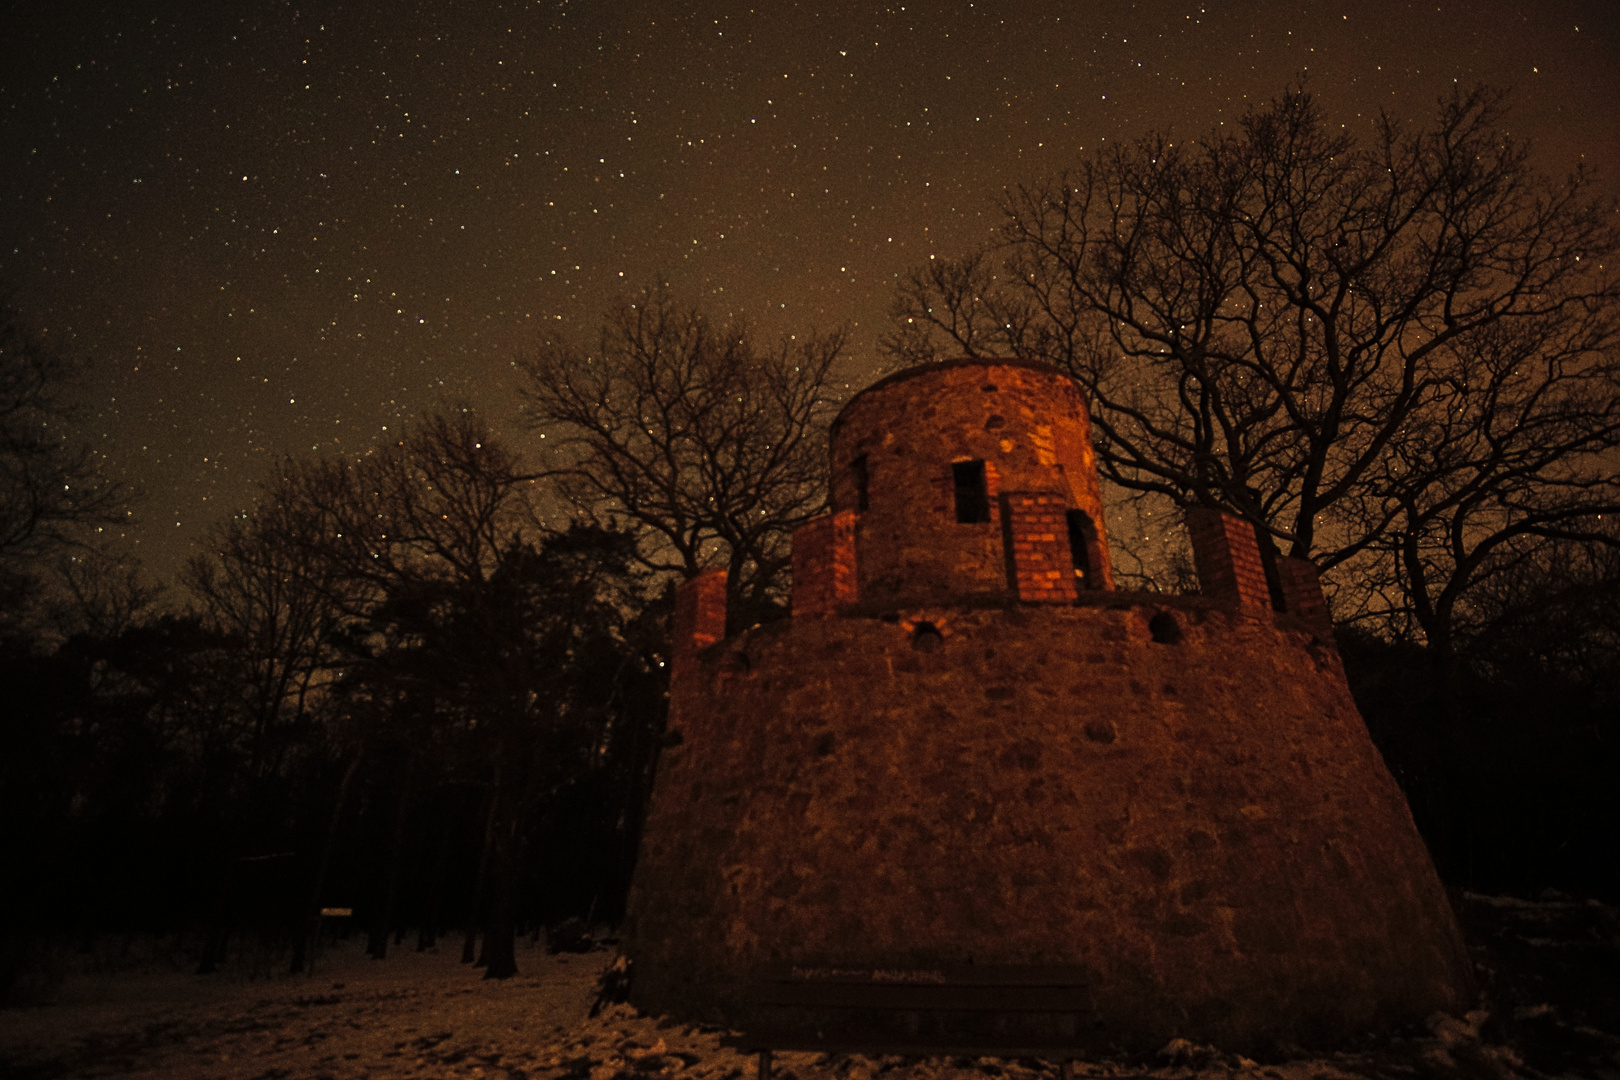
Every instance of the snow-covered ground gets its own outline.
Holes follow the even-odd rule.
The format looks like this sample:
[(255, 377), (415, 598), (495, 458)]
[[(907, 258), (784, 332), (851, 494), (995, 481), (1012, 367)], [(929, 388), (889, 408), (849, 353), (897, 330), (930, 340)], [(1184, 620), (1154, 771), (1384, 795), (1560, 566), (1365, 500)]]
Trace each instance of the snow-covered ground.
[[(613, 1006), (594, 1019), (588, 1016), (609, 952), (547, 957), (542, 947), (522, 945), (519, 976), (504, 982), (483, 980), (480, 970), (459, 963), (459, 939), (426, 954), (396, 948), (385, 962), (370, 961), (357, 938), (323, 952), (313, 976), (248, 976), (243, 969), (203, 978), (156, 963), (107, 964), (65, 976), (50, 992), (48, 1004), (0, 1010), (0, 1077), (10, 1080), (105, 1077), (253, 1080), (436, 1077), (484, 1077), (513, 1080), (753, 1080), (754, 1061), (719, 1044), (721, 1033)], [(1079, 1077), (1152, 1077), (1163, 1080), (1509, 1079), (1571, 1075), (1620, 1080), (1620, 1040), (1609, 1020), (1620, 975), (1612, 908), (1564, 900), (1522, 901), (1468, 896), (1463, 910), (1488, 1007), (1463, 1018), (1435, 1016), (1423, 1032), (1328, 1057), (1259, 1063), (1177, 1040), (1153, 1058), (1078, 1063)], [(1056, 1080), (1058, 1063), (991, 1059), (913, 1059), (781, 1052), (773, 1076), (783, 1080)]]

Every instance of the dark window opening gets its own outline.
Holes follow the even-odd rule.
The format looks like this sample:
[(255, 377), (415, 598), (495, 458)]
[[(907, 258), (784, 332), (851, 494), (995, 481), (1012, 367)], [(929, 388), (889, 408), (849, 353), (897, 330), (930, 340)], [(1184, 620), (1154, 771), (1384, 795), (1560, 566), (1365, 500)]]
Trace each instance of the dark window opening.
[(912, 644), (915, 650), (921, 652), (931, 652), (941, 644), (943, 639), (941, 633), (933, 623), (924, 621), (916, 623), (913, 631)]
[(1076, 581), (1077, 588), (1082, 589), (1096, 588), (1098, 584), (1095, 578), (1091, 554), (1097, 542), (1096, 530), (1088, 513), (1082, 510), (1069, 510), (1066, 514), (1069, 543)]
[(856, 509), (860, 512), (866, 512), (869, 508), (869, 468), (867, 455), (863, 454), (853, 460), (851, 467), (856, 491)]
[(990, 508), (984, 460), (972, 460), (953, 463), (953, 472), (956, 519), (958, 523), (984, 523), (990, 521)]
[(1174, 616), (1166, 611), (1161, 611), (1151, 617), (1148, 624), (1151, 640), (1156, 643), (1171, 645), (1179, 644), (1182, 639), (1182, 632), (1178, 623)]

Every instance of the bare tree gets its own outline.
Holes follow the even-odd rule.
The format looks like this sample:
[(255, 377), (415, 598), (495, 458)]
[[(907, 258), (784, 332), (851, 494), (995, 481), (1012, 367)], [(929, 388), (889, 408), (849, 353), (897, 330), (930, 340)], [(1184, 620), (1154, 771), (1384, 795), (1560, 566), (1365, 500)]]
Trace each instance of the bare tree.
[(1366, 140), (1328, 126), (1309, 94), (1295, 90), (1246, 116), (1236, 131), (1180, 146), (1163, 135), (1100, 153), (1070, 177), (1018, 190), (1007, 199), (1000, 246), (914, 272), (900, 291), (886, 350), (904, 362), (930, 358), (942, 350), (1047, 358), (1075, 373), (1091, 394), (1103, 474), (1122, 487), (1238, 512), (1326, 570), (1352, 560), (1381, 560), (1402, 605), (1442, 647), (1459, 597), (1522, 537), (1579, 532), (1579, 520), (1620, 508), (1611, 453), (1620, 442), (1620, 232), (1584, 173), (1550, 182), (1529, 164), (1527, 148), (1502, 132), (1503, 97), (1480, 89), (1445, 100), (1433, 125), (1413, 131), (1385, 116)]
[(73, 367), (41, 341), (13, 308), (0, 301), (0, 610), (15, 608), (30, 590), (39, 557), (84, 539), (79, 529), (123, 519), (119, 487), (99, 476), (87, 447), (72, 445), (67, 428), (74, 412), (63, 399), (63, 389)]
[(435, 783), (477, 784), (488, 794), (478, 892), (487, 892), (484, 957), (489, 978), (515, 974), (514, 903), (537, 809), (598, 764), (590, 750), (618, 709), (615, 663), (625, 651), (617, 623), (641, 600), (629, 559), (633, 538), (607, 530), (576, 529), (548, 534), (538, 527), (528, 499), (535, 480), (474, 412), (455, 410), (426, 417), (396, 444), (354, 461), (290, 462), (275, 491), (306, 574), (322, 573), (322, 590), (343, 614), (341, 673), (330, 690), (361, 734), (369, 761), (393, 763), (395, 827), (373, 928), (372, 955), (382, 958), (401, 875), (402, 840), (411, 798)]
[(745, 326), (712, 324), (700, 311), (682, 309), (663, 291), (649, 291), (610, 312), (594, 352), (560, 340), (548, 341), (525, 360), (527, 415), (552, 454), (551, 473), (564, 497), (587, 518), (625, 521), (644, 538), (638, 557), (649, 568), (692, 576), (716, 561), (729, 568), (734, 610), (762, 610), (778, 597), (790, 562), (788, 539), (792, 530), (825, 508), (826, 425), (836, 400), (829, 376), (846, 343), (845, 331), (787, 337), (770, 350), (758, 346)]
[(193, 557), (181, 572), (181, 580), (199, 604), (204, 622), (228, 643), (235, 692), (230, 697), (239, 714), (250, 776), (278, 770), (284, 745), (279, 733), (304, 722), (318, 701), (327, 670), (336, 663), (332, 640), (342, 615), (354, 605), (355, 590), (330, 562), (317, 556), (318, 518), (281, 490), (273, 487), (250, 513), (228, 519), (212, 529), (206, 542), (211, 550)]

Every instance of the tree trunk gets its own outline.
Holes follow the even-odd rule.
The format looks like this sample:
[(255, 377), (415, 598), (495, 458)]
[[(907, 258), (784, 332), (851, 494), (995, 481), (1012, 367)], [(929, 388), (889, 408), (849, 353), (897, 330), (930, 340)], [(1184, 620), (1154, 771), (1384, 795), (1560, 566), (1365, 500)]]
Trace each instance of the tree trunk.
[(368, 938), (368, 954), (375, 960), (386, 959), (389, 935), (392, 931), (401, 871), (411, 785), (414, 769), (414, 757), (408, 757), (401, 770), (392, 838), (390, 846), (387, 880), (382, 904), (375, 917)]
[[(485, 826), (479, 861), (463, 946), (462, 963), (475, 963), (475, 948), (487, 879), (494, 836), (500, 777), (498, 765), (496, 775), (486, 795)], [(480, 965), (485, 962), (483, 956), (477, 956), (476, 963)]]
[(362, 755), (358, 751), (347, 767), (342, 777), (313, 881), (302, 924), (296, 936), (290, 972), (297, 975), (312, 967), (313, 959), (310, 952), (319, 934), (322, 896), (342, 817), (354, 779), (362, 762)]
[(435, 948), (440, 926), (443, 891), (444, 872), (450, 846), (451, 829), (447, 823), (440, 822), (437, 832), (436, 847), (430, 879), (423, 883), (423, 900), (417, 947), (417, 951), (421, 952)]
[(484, 940), (483, 959), (486, 965), (485, 979), (506, 979), (518, 973), (515, 956), (514, 899), (518, 849), (517, 832), (522, 826), (515, 821), (503, 824), (498, 830), (494, 854), (493, 889)]

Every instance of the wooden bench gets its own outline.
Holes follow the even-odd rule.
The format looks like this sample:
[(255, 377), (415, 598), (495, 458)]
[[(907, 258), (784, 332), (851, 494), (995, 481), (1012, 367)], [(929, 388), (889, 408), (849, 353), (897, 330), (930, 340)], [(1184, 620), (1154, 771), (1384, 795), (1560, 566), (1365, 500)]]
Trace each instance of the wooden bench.
[(1093, 998), (1085, 972), (1072, 966), (963, 965), (917, 969), (866, 969), (800, 966), (763, 971), (745, 987), (743, 997), (750, 1017), (745, 1031), (722, 1042), (758, 1055), (758, 1080), (770, 1080), (772, 1051), (791, 1050), (920, 1056), (966, 1056), (1029, 1057), (1059, 1060), (1064, 1080), (1072, 1080), (1072, 1058), (1096, 1045), (1092, 1030)]

